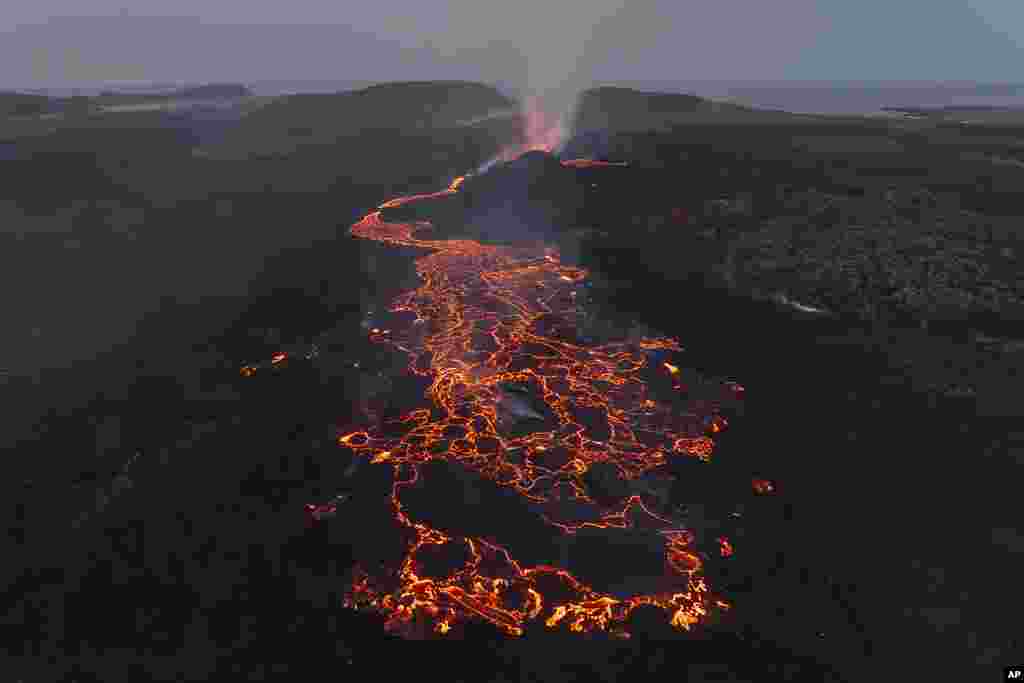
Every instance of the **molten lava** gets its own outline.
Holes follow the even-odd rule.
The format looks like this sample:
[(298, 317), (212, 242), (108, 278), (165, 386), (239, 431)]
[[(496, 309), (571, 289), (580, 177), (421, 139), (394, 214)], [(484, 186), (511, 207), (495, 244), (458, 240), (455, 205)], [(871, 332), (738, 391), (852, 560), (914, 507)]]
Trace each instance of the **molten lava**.
[[(675, 339), (643, 337), (588, 346), (571, 334), (583, 318), (573, 294), (588, 272), (561, 264), (556, 248), (491, 246), (470, 240), (416, 239), (421, 223), (385, 223), (378, 209), (351, 227), (351, 234), (364, 239), (430, 250), (415, 263), (423, 285), (395, 300), (389, 311), (406, 322), (370, 331), (370, 339), (408, 354), (408, 371), (430, 380), (427, 396), (432, 405), (340, 437), (339, 444), (366, 461), (392, 464), (396, 474), (390, 497), (394, 517), (411, 538), (402, 562), (385, 573), (391, 578), (382, 582), (379, 567), (357, 567), (345, 595), (346, 605), (383, 613), (390, 628), (409, 636), (443, 635), (467, 620), (484, 620), (512, 635), (521, 635), (528, 621), (578, 632), (605, 630), (627, 638), (622, 625), (638, 605), (661, 607), (671, 625), (685, 630), (729, 606), (709, 592), (694, 535), (680, 518), (637, 491), (619, 500), (597, 502), (588, 493), (582, 477), (596, 463), (611, 463), (623, 482), (636, 482), (675, 458), (711, 459), (714, 434), (725, 427), (715, 400), (680, 408), (680, 366), (670, 362), (682, 349)], [(663, 548), (663, 569), (654, 589), (636, 594), (599, 592), (559, 565), (524, 566), (496, 539), (451, 535), (413, 518), (402, 501), (403, 490), (416, 484), (426, 463), (442, 459), (517, 492), (555, 532), (569, 538), (582, 532), (614, 535), (639, 530), (654, 536)], [(522, 400), (505, 389), (513, 385), (529, 388), (549, 417), (530, 421), (533, 432), (516, 436), (503, 429), (501, 404)], [(526, 149), (549, 148), (558, 142), (549, 120), (527, 120)], [(439, 551), (458, 558), (454, 567), (439, 577), (424, 566)], [(380, 210), (459, 191), (460, 177), (442, 192), (390, 200)], [(309, 518), (344, 517), (344, 509), (334, 504), (306, 507)], [(732, 389), (723, 389), (721, 402), (736, 398)], [(721, 540), (721, 555), (731, 554), (732, 546)], [(578, 167), (601, 162), (575, 161), (563, 163)]]

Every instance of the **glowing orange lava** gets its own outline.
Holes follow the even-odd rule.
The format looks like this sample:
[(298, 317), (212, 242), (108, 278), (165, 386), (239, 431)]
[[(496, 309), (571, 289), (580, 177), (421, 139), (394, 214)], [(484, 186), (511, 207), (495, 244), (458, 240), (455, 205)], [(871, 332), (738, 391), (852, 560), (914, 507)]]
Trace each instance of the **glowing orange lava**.
[[(391, 572), (398, 584), (381, 585), (368, 568), (357, 567), (344, 598), (345, 605), (383, 613), (390, 628), (413, 638), (447, 634), (465, 620), (484, 620), (512, 635), (521, 635), (528, 621), (577, 632), (607, 630), (619, 637), (629, 637), (622, 627), (633, 609), (643, 604), (661, 607), (671, 625), (685, 630), (730, 605), (710, 594), (693, 534), (676, 515), (659, 508), (639, 493), (607, 506), (589, 498), (582, 478), (595, 463), (611, 463), (628, 483), (676, 458), (710, 459), (714, 444), (707, 434), (725, 429), (715, 400), (679, 410), (678, 368), (665, 359), (682, 350), (675, 339), (642, 337), (588, 347), (549, 329), (552, 320), (574, 329), (582, 314), (572, 294), (588, 272), (561, 264), (556, 248), (491, 246), (470, 240), (422, 240), (413, 236), (423, 223), (387, 223), (378, 209), (350, 228), (355, 237), (430, 250), (415, 263), (423, 285), (395, 300), (389, 311), (404, 315), (408, 323), (370, 331), (371, 340), (391, 345), (409, 356), (408, 371), (431, 380), (427, 393), (433, 407), (416, 410), (380, 425), (340, 436), (339, 443), (367, 461), (393, 464), (396, 475), (390, 498), (396, 520), (413, 534), (403, 562)], [(567, 536), (598, 528), (611, 537), (628, 529), (652, 530), (664, 541), (664, 568), (656, 590), (629, 596), (601, 594), (558, 565), (523, 566), (493, 539), (449, 536), (409, 516), (401, 502), (402, 488), (416, 484), (422, 464), (442, 458), (517, 491), (552, 527)], [(502, 384), (510, 382), (530, 387), (551, 415), (527, 436), (510, 436), (501, 425)], [(428, 578), (423, 572), (422, 555), (442, 547), (458, 548), (465, 561), (446, 576)], [(395, 199), (381, 205), (381, 210), (459, 191), (460, 177), (440, 193)], [(649, 385), (668, 375), (663, 390), (678, 398), (653, 400)], [(549, 121), (526, 126), (547, 146)], [(306, 507), (313, 518), (335, 513), (336, 508)], [(590, 518), (580, 519), (580, 506), (594, 511)], [(724, 389), (721, 401), (734, 399), (732, 390)], [(595, 438), (589, 419), (605, 437)]]
[(562, 162), (563, 165), (572, 168), (586, 168), (609, 167), (617, 166), (618, 167), (624, 167), (628, 166), (628, 162), (613, 162), (588, 159), (575, 159), (571, 160), (566, 160)]

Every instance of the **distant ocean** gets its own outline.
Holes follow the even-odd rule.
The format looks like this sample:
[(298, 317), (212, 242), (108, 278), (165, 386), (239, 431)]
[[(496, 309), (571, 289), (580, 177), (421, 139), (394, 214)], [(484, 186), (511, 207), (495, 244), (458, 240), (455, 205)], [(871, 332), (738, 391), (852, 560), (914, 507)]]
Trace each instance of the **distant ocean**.
[[(606, 84), (656, 91), (686, 93), (762, 108), (804, 113), (835, 114), (876, 114), (884, 107), (908, 108), (959, 107), (1006, 108), (1024, 108), (1024, 84), (957, 82), (894, 81), (710, 81), (688, 80), (684, 81), (625, 81)], [(304, 93), (327, 93), (347, 91), (372, 85), (373, 81), (340, 80), (259, 80), (244, 83), (257, 95), (270, 96)], [(167, 92), (198, 83), (107, 83), (45, 88), (21, 89), (22, 92), (34, 92), (58, 96), (98, 94), (102, 90), (125, 92)], [(500, 89), (512, 95), (512, 89), (498, 85)]]
[(937, 108), (941, 107), (1024, 108), (1024, 84), (996, 84), (961, 82), (884, 81), (880, 82), (774, 81), (649, 81), (620, 84), (652, 91), (683, 92), (759, 108), (818, 114), (874, 114), (885, 108)]

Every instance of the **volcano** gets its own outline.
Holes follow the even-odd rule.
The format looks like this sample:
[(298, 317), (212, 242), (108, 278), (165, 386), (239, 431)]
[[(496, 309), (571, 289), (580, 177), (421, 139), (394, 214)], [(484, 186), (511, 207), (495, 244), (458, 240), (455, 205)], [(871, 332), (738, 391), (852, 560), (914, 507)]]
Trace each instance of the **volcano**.
[(485, 173), (468, 178), (462, 189), (466, 206), (471, 207), (478, 206), (482, 207), (503, 205), (511, 201), (550, 201), (573, 202), (574, 195), (581, 194), (582, 187), (574, 172), (565, 166), (552, 153), (540, 150), (532, 150), (513, 160), (494, 166)]
[(419, 239), (437, 239), (470, 237), (483, 243), (508, 246), (524, 246), (555, 240), (559, 234), (571, 229), (581, 216), (587, 200), (588, 185), (586, 172), (579, 170), (586, 164), (600, 163), (587, 160), (560, 161), (553, 153), (542, 150), (530, 150), (512, 160), (495, 163), (485, 172), (456, 179), (448, 190), (391, 201), (381, 206), (381, 220), (417, 222), (416, 235)]
[(464, 219), (470, 233), (494, 244), (513, 244), (549, 239), (572, 224), (585, 203), (585, 185), (574, 170), (563, 165), (555, 155), (541, 150), (532, 150), (511, 161), (496, 165), (483, 174), (469, 177), (460, 189)]

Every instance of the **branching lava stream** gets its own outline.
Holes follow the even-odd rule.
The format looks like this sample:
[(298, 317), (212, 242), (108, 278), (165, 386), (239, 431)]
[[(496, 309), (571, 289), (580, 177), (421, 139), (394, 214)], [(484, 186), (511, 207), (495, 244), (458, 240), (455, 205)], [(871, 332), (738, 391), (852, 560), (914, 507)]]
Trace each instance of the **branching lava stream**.
[[(407, 203), (458, 192), (462, 177), (441, 193), (392, 199), (350, 228), (359, 238), (431, 250), (415, 263), (423, 285), (399, 297), (390, 309), (406, 322), (395, 329), (372, 329), (370, 338), (409, 354), (408, 370), (431, 380), (427, 395), (433, 405), (340, 438), (340, 443), (368, 462), (393, 464), (397, 473), (390, 497), (396, 521), (409, 530), (411, 541), (401, 566), (392, 568), (390, 580), (381, 582), (379, 570), (357, 567), (343, 600), (347, 606), (383, 613), (389, 628), (411, 637), (445, 633), (469, 619), (484, 619), (511, 635), (521, 635), (527, 622), (541, 621), (548, 627), (583, 632), (603, 630), (628, 638), (624, 623), (635, 608), (646, 604), (661, 608), (673, 626), (686, 630), (729, 604), (713, 595), (702, 574), (702, 558), (694, 547), (695, 535), (678, 512), (636, 486), (622, 501), (599, 503), (589, 496), (582, 478), (595, 463), (613, 464), (622, 480), (637, 484), (642, 476), (676, 458), (710, 458), (712, 451), (711, 435), (726, 426), (715, 401), (688, 402), (682, 411), (680, 368), (669, 361), (683, 349), (670, 338), (639, 337), (587, 347), (566, 330), (574, 330), (580, 313), (575, 292), (588, 273), (561, 263), (557, 249), (485, 245), (471, 240), (422, 240), (414, 234), (428, 223), (386, 223), (381, 212)], [(609, 536), (638, 529), (659, 539), (664, 559), (660, 577), (644, 577), (644, 591), (631, 594), (628, 572), (615, 594), (594, 590), (561, 565), (522, 566), (496, 539), (452, 536), (411, 517), (402, 503), (403, 489), (416, 484), (424, 464), (442, 459), (518, 492), (536, 514), (568, 539), (584, 529)], [(542, 401), (549, 418), (534, 421), (537, 430), (517, 437), (506, 429), (510, 385), (525, 388)], [(443, 577), (425, 575), (423, 556), (448, 545), (461, 560)], [(648, 386), (655, 379), (676, 397), (657, 401)], [(603, 163), (578, 160), (563, 163), (576, 167)], [(342, 524), (345, 510), (336, 509)]]
[[(351, 235), (393, 245), (426, 249), (427, 254), (416, 260), (421, 286), (400, 296), (390, 306), (393, 322), (388, 328), (372, 327), (370, 341), (387, 344), (408, 357), (407, 371), (429, 382), (425, 397), (430, 404), (338, 437), (355, 458), (346, 476), (366, 462), (394, 466), (388, 514), (402, 538), (395, 539), (404, 550), (395, 566), (363, 565), (358, 554), (342, 602), (348, 607), (380, 613), (388, 629), (412, 638), (446, 635), (470, 620), (483, 620), (512, 636), (522, 635), (532, 623), (580, 633), (603, 632), (628, 638), (627, 623), (632, 612), (644, 604), (661, 610), (670, 625), (684, 631), (731, 608), (711, 591), (703, 571), (710, 555), (727, 558), (735, 553), (730, 540), (670, 503), (666, 472), (673, 459), (711, 460), (715, 442), (711, 439), (727, 426), (721, 407), (743, 397), (743, 387), (730, 381), (694, 395), (677, 357), (683, 350), (675, 339), (635, 332), (595, 343), (579, 332), (585, 327), (585, 311), (576, 298), (589, 273), (561, 263), (558, 250), (550, 246), (492, 246), (471, 239), (418, 239), (430, 222), (388, 222), (385, 211), (458, 193), (466, 178), (456, 178), (445, 191), (388, 200), (351, 227)], [(415, 497), (430, 483), (429, 467), (441, 465), (509, 494), (525, 519), (452, 522), (444, 530), (422, 518), (454, 504), (475, 505), (470, 501)], [(528, 108), (525, 141), (518, 149), (506, 148), (489, 165), (536, 149), (550, 150), (558, 129), (532, 120), (539, 110)], [(555, 539), (541, 553), (551, 561), (525, 562), (511, 553), (512, 544), (489, 533), (531, 534)], [(360, 525), (360, 519), (347, 519), (342, 495), (333, 502), (305, 507), (311, 520), (335, 517), (334, 523)], [(626, 165), (585, 159), (561, 161), (571, 169)], [(459, 526), (474, 527), (502, 520), (502, 532), (456, 533)], [(754, 481), (754, 493), (767, 494), (774, 490), (768, 481)], [(289, 354), (275, 354), (269, 365), (286, 366)], [(580, 577), (603, 576), (601, 591)], [(256, 373), (257, 366), (242, 367), (244, 377)], [(591, 571), (595, 559), (605, 573)], [(465, 497), (480, 497), (466, 488)]]

